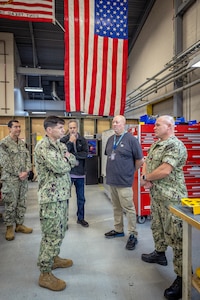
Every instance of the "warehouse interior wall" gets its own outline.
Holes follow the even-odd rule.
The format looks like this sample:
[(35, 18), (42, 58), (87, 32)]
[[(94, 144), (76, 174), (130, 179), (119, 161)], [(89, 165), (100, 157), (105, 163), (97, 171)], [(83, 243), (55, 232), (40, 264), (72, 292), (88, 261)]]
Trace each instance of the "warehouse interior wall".
[[(130, 75), (129, 80), (127, 84), (127, 94), (128, 94), (142, 84), (152, 77), (161, 70), (163, 69), (165, 64), (170, 61), (173, 56), (174, 47), (173, 26), (173, 1), (166, 1), (158, 0), (154, 5), (146, 22), (133, 48), (129, 57), (129, 69)], [(132, 111), (135, 118), (141, 115), (146, 114), (146, 106), (141, 109)], [(146, 87), (151, 84), (153, 84), (151, 80), (144, 86)], [(141, 99), (141, 101), (145, 101), (147, 99)], [(131, 112), (127, 115), (131, 116)], [(153, 94), (152, 97), (156, 95)], [(139, 93), (139, 89), (137, 92)]]
[[(184, 97), (183, 106), (183, 115), (185, 116), (186, 120), (198, 120), (196, 121), (200, 122), (200, 84), (197, 85), (185, 91), (183, 97)], [(199, 79), (200, 75), (200, 73), (198, 76)], [(192, 75), (195, 76), (195, 74)]]
[(133, 86), (137, 86), (146, 81), (146, 79), (151, 77), (162, 69), (167, 62), (172, 59), (173, 53), (173, 19), (172, 21), (173, 10), (172, 1), (166, 1), (158, 0), (154, 5), (146, 22), (133, 48), (129, 57), (129, 63), (130, 77), (127, 86), (127, 94), (133, 89)]
[(8, 114), (12, 115), (15, 113), (14, 100), (14, 39), (13, 34), (0, 32), (0, 54), (1, 52), (0, 59), (0, 92), (1, 96), (0, 107), (0, 114), (5, 116)]
[(0, 32), (0, 54), (1, 52), (0, 59), (0, 91), (1, 95), (0, 108), (0, 116), (14, 115), (21, 116), (25, 116), (28, 114), (24, 110), (24, 96), (22, 93), (22, 87), (24, 87), (24, 76), (17, 75), (16, 72), (17, 67), (20, 63), (20, 61), (17, 49), (15, 45), (14, 36), (12, 33), (8, 33)]
[(173, 115), (173, 98), (171, 98), (164, 101), (160, 102), (152, 105), (152, 114), (155, 115), (165, 115), (163, 114)]
[[(183, 18), (183, 50), (188, 48), (195, 43), (200, 40), (200, 2), (199, 0), (194, 3), (184, 15)], [(196, 120), (200, 121), (200, 100), (199, 102), (200, 94), (200, 83), (184, 91), (183, 96), (183, 114), (187, 120)], [(200, 78), (200, 68), (195, 68), (185, 79), (186, 83), (190, 83)]]
[[(157, 0), (154, 5), (142, 30), (129, 56), (129, 73), (127, 85), (127, 95), (126, 116), (131, 117), (138, 118), (142, 115), (147, 114), (148, 103), (152, 103), (152, 113), (157, 114), (170, 113), (176, 117), (174, 108), (176, 104), (172, 101), (174, 90), (174, 81), (168, 82), (160, 89), (156, 90), (156, 83), (172, 71), (172, 68), (166, 68), (174, 60), (175, 54), (175, 41), (176, 37), (175, 24), (175, 10), (174, 6), (175, 0), (165, 1)], [(200, 1), (195, 1), (182, 16), (183, 46), (183, 51), (187, 50), (200, 40)], [(196, 83), (195, 85), (183, 90), (182, 101), (183, 108), (182, 111), (184, 117), (188, 120), (195, 120), (200, 121), (199, 117), (200, 107), (198, 94), (200, 89), (199, 83)], [(193, 69), (181, 78), (184, 86), (200, 78), (200, 73), (199, 69)], [(151, 93), (144, 97), (140, 97), (145, 89), (150, 86), (155, 86)]]
[(197, 42), (200, 38), (200, 1), (198, 0), (184, 13), (183, 18), (183, 50), (185, 50)]

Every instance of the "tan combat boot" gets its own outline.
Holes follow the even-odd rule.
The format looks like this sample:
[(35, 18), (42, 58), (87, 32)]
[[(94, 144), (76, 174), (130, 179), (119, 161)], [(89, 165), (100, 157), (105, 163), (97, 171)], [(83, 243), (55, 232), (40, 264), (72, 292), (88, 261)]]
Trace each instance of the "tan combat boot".
[(73, 265), (73, 261), (70, 259), (63, 259), (58, 256), (57, 255), (54, 259), (54, 262), (52, 266), (52, 269), (61, 268), (67, 268), (72, 266)]
[(19, 232), (27, 234), (32, 233), (33, 229), (31, 228), (29, 228), (22, 224), (16, 224), (15, 232)]
[(14, 236), (13, 225), (9, 226), (7, 226), (7, 230), (5, 236), (6, 240), (11, 241), (12, 239), (13, 241), (15, 237)]
[(62, 280), (57, 278), (51, 273), (41, 273), (39, 279), (39, 285), (42, 287), (55, 291), (60, 291), (65, 289), (66, 287), (66, 283)]

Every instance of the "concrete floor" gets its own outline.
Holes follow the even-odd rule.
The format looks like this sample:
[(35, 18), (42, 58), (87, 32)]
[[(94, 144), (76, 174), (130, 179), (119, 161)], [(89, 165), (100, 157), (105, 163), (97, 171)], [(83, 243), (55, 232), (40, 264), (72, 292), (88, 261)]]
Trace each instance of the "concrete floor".
[[(69, 218), (69, 227), (62, 245), (60, 256), (73, 259), (74, 265), (68, 269), (56, 269), (53, 273), (58, 277), (67, 282), (67, 287), (64, 291), (58, 292), (53, 292), (38, 286), (39, 271), (36, 264), (41, 236), (38, 214), (37, 189), (37, 182), (29, 183), (28, 203), (25, 224), (33, 228), (33, 233), (29, 235), (17, 233), (14, 241), (6, 241), (4, 237), (5, 233), (5, 227), (1, 218), (0, 223), (0, 252), (1, 256), (0, 275), (0, 300), (43, 300), (47, 299), (56, 300), (101, 300), (105, 299), (114, 300), (146, 300), (164, 299), (163, 294), (164, 290), (169, 287), (175, 278), (172, 262), (172, 252), (170, 248), (167, 250), (168, 266), (162, 266), (154, 264), (148, 264), (141, 261), (141, 254), (150, 252), (154, 250), (149, 219), (143, 224), (138, 224), (137, 228), (139, 233), (138, 239), (138, 243), (135, 250), (129, 251), (125, 249), (125, 245), (128, 238), (127, 234), (126, 217), (125, 220), (125, 231), (126, 235), (123, 237), (109, 240), (104, 238), (104, 233), (113, 229), (113, 219), (112, 206), (105, 193), (102, 185), (86, 185), (86, 214), (85, 218), (90, 224), (90, 228), (84, 228), (76, 223), (76, 201), (74, 187), (72, 190), (72, 198), (70, 199)], [(193, 228), (193, 269), (200, 265), (199, 254), (200, 240), (198, 231)], [(200, 296), (193, 288), (192, 293), (192, 300), (200, 300)]]

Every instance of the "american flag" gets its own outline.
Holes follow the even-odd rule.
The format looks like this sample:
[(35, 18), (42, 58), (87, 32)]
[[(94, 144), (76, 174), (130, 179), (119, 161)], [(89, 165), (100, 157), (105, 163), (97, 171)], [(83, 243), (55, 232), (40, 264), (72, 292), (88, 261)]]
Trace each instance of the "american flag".
[(124, 113), (126, 90), (126, 79), (128, 52), (128, 0), (65, 0), (65, 86), (66, 112), (81, 111), (90, 114), (105, 116), (112, 116)]
[(38, 22), (50, 22), (54, 23), (55, 21), (55, 17), (54, 0), (42, 0), (38, 1), (34, 0), (16, 0), (18, 1), (12, 0), (5, 1), (7, 0), (3, 1), (0, 1), (0, 18), (5, 18), (9, 19), (20, 20)]

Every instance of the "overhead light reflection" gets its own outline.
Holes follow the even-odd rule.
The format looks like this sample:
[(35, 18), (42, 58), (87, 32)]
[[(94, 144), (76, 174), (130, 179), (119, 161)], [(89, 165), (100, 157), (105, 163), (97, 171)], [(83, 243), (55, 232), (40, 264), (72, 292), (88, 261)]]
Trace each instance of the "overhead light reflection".
[(195, 68), (200, 67), (200, 54), (198, 55), (196, 55), (189, 63), (187, 67), (188, 68), (193, 68), (191, 67)]
[(41, 87), (24, 87), (24, 90), (27, 92), (43, 92), (43, 88)]

